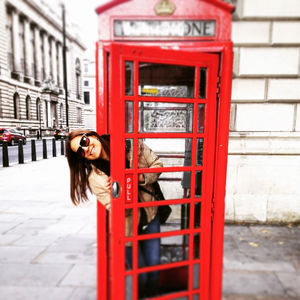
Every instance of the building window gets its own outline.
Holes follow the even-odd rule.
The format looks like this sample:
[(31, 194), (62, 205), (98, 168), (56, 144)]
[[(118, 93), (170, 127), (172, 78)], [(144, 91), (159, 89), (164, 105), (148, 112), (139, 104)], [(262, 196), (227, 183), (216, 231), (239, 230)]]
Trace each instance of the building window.
[(61, 122), (60, 126), (62, 129), (62, 124), (64, 121), (64, 110), (62, 102), (60, 105), (60, 124)]
[(86, 104), (90, 104), (90, 92), (86, 91), (84, 93), (84, 103)]
[(84, 86), (87, 86), (88, 88), (89, 84), (89, 81), (85, 80), (87, 81), (84, 81)]
[(41, 120), (41, 103), (40, 98), (37, 98), (36, 101), (36, 120)]
[(6, 36), (8, 48), (8, 67), (11, 72), (13, 69), (13, 42), (12, 23), (12, 19), (11, 8), (9, 7), (7, 7), (7, 13), (6, 17), (7, 21), (6, 26)]
[(77, 57), (76, 62), (75, 72), (76, 74), (76, 91), (77, 99), (81, 99), (81, 70), (80, 61)]
[(87, 73), (88, 71), (88, 64), (84, 64), (84, 72)]
[(77, 123), (81, 124), (82, 122), (82, 109), (81, 108), (77, 108)]
[(31, 69), (30, 74), (34, 77), (32, 78), (37, 78), (36, 73), (36, 64), (35, 45), (35, 31), (33, 23), (30, 28), (30, 35), (31, 49), (32, 61), (32, 65), (30, 67)]
[(26, 119), (29, 120), (30, 120), (30, 100), (31, 102), (30, 96), (27, 96), (25, 101), (26, 109)]
[(19, 117), (19, 97), (18, 93), (15, 93), (13, 98), (14, 102), (13, 101), (14, 105), (14, 119), (18, 119)]

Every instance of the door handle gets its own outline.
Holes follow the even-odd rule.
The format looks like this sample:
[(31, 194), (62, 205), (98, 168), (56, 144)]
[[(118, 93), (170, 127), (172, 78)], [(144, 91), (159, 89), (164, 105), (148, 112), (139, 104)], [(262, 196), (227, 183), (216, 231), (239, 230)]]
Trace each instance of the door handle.
[(120, 195), (120, 183), (118, 181), (114, 181), (112, 184), (112, 194), (113, 198), (118, 198)]

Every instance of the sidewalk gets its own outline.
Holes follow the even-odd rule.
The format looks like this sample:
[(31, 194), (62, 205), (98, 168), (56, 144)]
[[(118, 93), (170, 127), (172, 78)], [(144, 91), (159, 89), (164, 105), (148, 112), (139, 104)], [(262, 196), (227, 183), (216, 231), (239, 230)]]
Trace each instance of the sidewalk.
[[(63, 156), (0, 169), (0, 300), (83, 300), (96, 299), (96, 202), (95, 199), (80, 207), (73, 206), (69, 197), (69, 174), (66, 160)], [(246, 226), (226, 225), (225, 232), (224, 277), (223, 284), (224, 300), (271, 300), (300, 299), (300, 227)]]

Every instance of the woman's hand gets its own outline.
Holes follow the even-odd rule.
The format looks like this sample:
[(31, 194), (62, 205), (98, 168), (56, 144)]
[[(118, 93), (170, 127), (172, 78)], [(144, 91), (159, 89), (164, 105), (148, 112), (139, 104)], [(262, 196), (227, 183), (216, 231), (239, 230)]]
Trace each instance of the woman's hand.
[(111, 190), (112, 186), (112, 178), (110, 177), (108, 177), (107, 180), (105, 187), (106, 189)]
[(138, 182), (142, 184), (146, 183), (145, 182), (145, 179), (144, 174), (139, 174), (138, 177)]

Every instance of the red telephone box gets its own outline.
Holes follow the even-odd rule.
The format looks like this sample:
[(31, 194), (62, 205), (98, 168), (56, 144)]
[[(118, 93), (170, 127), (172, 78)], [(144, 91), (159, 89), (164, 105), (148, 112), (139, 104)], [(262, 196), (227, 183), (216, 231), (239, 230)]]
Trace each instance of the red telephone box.
[[(232, 70), (231, 16), (233, 6), (220, 0), (130, 0), (115, 0), (97, 8), (99, 23), (99, 40), (97, 44), (97, 131), (102, 134), (109, 133), (111, 148), (111, 176), (113, 180), (112, 207), (109, 213), (98, 203), (98, 299), (128, 300), (145, 299), (199, 299), (204, 300), (221, 299), (224, 214), (224, 207)], [(172, 208), (171, 214), (158, 231), (147, 233), (140, 231), (141, 211), (145, 208), (155, 209), (168, 205)], [(139, 202), (139, 174), (155, 174), (159, 175), (158, 180), (165, 198), (149, 202)], [(163, 163), (163, 167), (139, 167), (139, 151), (141, 142), (150, 147)], [(159, 241), (159, 258), (155, 264), (141, 264), (140, 254), (146, 242)], [(132, 164), (125, 165), (125, 153), (128, 146), (132, 154)], [(125, 224), (129, 215), (132, 221), (130, 234), (125, 234)], [(144, 277), (152, 290), (141, 294), (144, 287)], [(153, 274), (156, 278), (152, 286), (148, 282)], [(132, 262), (127, 263), (129, 256)]]

